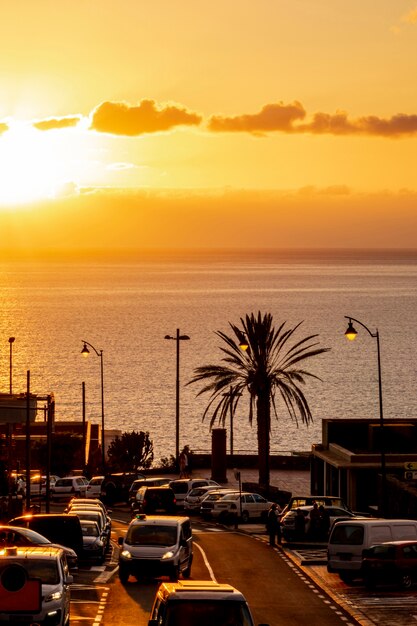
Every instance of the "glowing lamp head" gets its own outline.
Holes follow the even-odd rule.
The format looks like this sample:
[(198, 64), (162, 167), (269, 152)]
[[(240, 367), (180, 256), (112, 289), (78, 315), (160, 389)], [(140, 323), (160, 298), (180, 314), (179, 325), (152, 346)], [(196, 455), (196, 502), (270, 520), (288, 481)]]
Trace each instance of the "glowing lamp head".
[(85, 342), (82, 350), (81, 353), (86, 359), (88, 357), (90, 353), (86, 344)]
[(354, 328), (351, 320), (349, 320), (349, 322), (347, 330), (345, 332), (345, 336), (346, 336), (348, 340), (352, 341), (356, 338), (357, 334), (357, 332), (355, 328)]

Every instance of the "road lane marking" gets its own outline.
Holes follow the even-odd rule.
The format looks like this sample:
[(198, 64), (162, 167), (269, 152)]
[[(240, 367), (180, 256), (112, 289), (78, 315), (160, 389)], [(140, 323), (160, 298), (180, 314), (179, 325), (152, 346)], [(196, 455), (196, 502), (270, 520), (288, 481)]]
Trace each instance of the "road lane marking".
[(202, 555), (203, 559), (204, 562), (208, 570), (211, 580), (216, 583), (217, 581), (214, 574), (204, 550), (201, 546), (196, 543), (193, 545), (196, 546), (200, 551)]

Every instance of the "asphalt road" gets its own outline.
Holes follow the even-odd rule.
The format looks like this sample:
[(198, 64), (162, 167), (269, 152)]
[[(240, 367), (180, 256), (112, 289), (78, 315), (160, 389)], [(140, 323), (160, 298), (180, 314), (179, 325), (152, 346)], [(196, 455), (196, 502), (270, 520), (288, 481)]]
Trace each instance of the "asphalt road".
[[(215, 525), (209, 525), (193, 520), (194, 545), (194, 560), (191, 578), (230, 583), (244, 593), (250, 605), (256, 624), (284, 625), (319, 624), (325, 626), (352, 625), (357, 623), (327, 595), (318, 587), (280, 550), (270, 548), (265, 537), (260, 539), (232, 529), (222, 529)], [(93, 624), (120, 626), (146, 626), (158, 582), (154, 581), (138, 583), (132, 576), (126, 586), (120, 583), (117, 573), (117, 536), (125, 533), (126, 525), (120, 521), (113, 521), (113, 531), (114, 547), (113, 556), (108, 558), (104, 568), (97, 567), (83, 568), (76, 574), (72, 591), (71, 626)]]

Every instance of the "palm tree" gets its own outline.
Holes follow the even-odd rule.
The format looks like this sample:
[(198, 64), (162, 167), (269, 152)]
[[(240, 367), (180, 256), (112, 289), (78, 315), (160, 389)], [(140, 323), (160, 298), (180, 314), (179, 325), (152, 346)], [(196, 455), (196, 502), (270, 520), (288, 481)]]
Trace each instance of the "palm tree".
[(203, 382), (207, 383), (197, 394), (211, 393), (209, 402), (203, 414), (203, 420), (210, 414), (210, 429), (217, 420), (223, 427), (229, 412), (234, 413), (244, 390), (249, 393), (249, 420), (251, 424), (256, 411), (259, 467), (259, 486), (268, 491), (270, 478), (269, 463), (271, 420), (271, 406), (278, 419), (276, 400), (277, 392), (291, 417), (298, 424), (299, 419), (307, 425), (312, 421), (312, 415), (306, 398), (301, 388), (307, 377), (319, 378), (313, 374), (303, 369), (299, 369), (299, 364), (309, 358), (327, 352), (329, 348), (319, 348), (316, 339), (318, 335), (311, 335), (295, 342), (290, 341), (302, 322), (291, 328), (285, 328), (285, 322), (275, 329), (272, 314), (259, 312), (240, 319), (241, 327), (229, 323), (235, 337), (231, 337), (220, 331), (216, 331), (216, 335), (224, 341), (225, 345), (221, 346), (223, 365), (207, 365), (196, 368), (194, 375), (188, 384)]

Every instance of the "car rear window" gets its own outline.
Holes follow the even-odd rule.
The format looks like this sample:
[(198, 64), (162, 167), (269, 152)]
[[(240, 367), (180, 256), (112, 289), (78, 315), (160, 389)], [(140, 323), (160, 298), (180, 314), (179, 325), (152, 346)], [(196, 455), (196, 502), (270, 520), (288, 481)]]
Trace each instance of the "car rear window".
[(171, 482), (170, 485), (174, 492), (180, 494), (186, 494), (188, 491), (188, 483), (175, 482)]
[(195, 600), (168, 602), (166, 626), (173, 626), (180, 624), (183, 626), (212, 626), (215, 624), (220, 626), (231, 624), (238, 626), (251, 626), (252, 624), (247, 607), (243, 602), (238, 602)]
[(362, 526), (345, 524), (335, 525), (329, 541), (330, 544), (341, 545), (359, 545), (363, 544), (364, 536), (364, 527)]
[(382, 559), (393, 559), (395, 556), (395, 546), (375, 546), (369, 549), (368, 556), (375, 558)]

